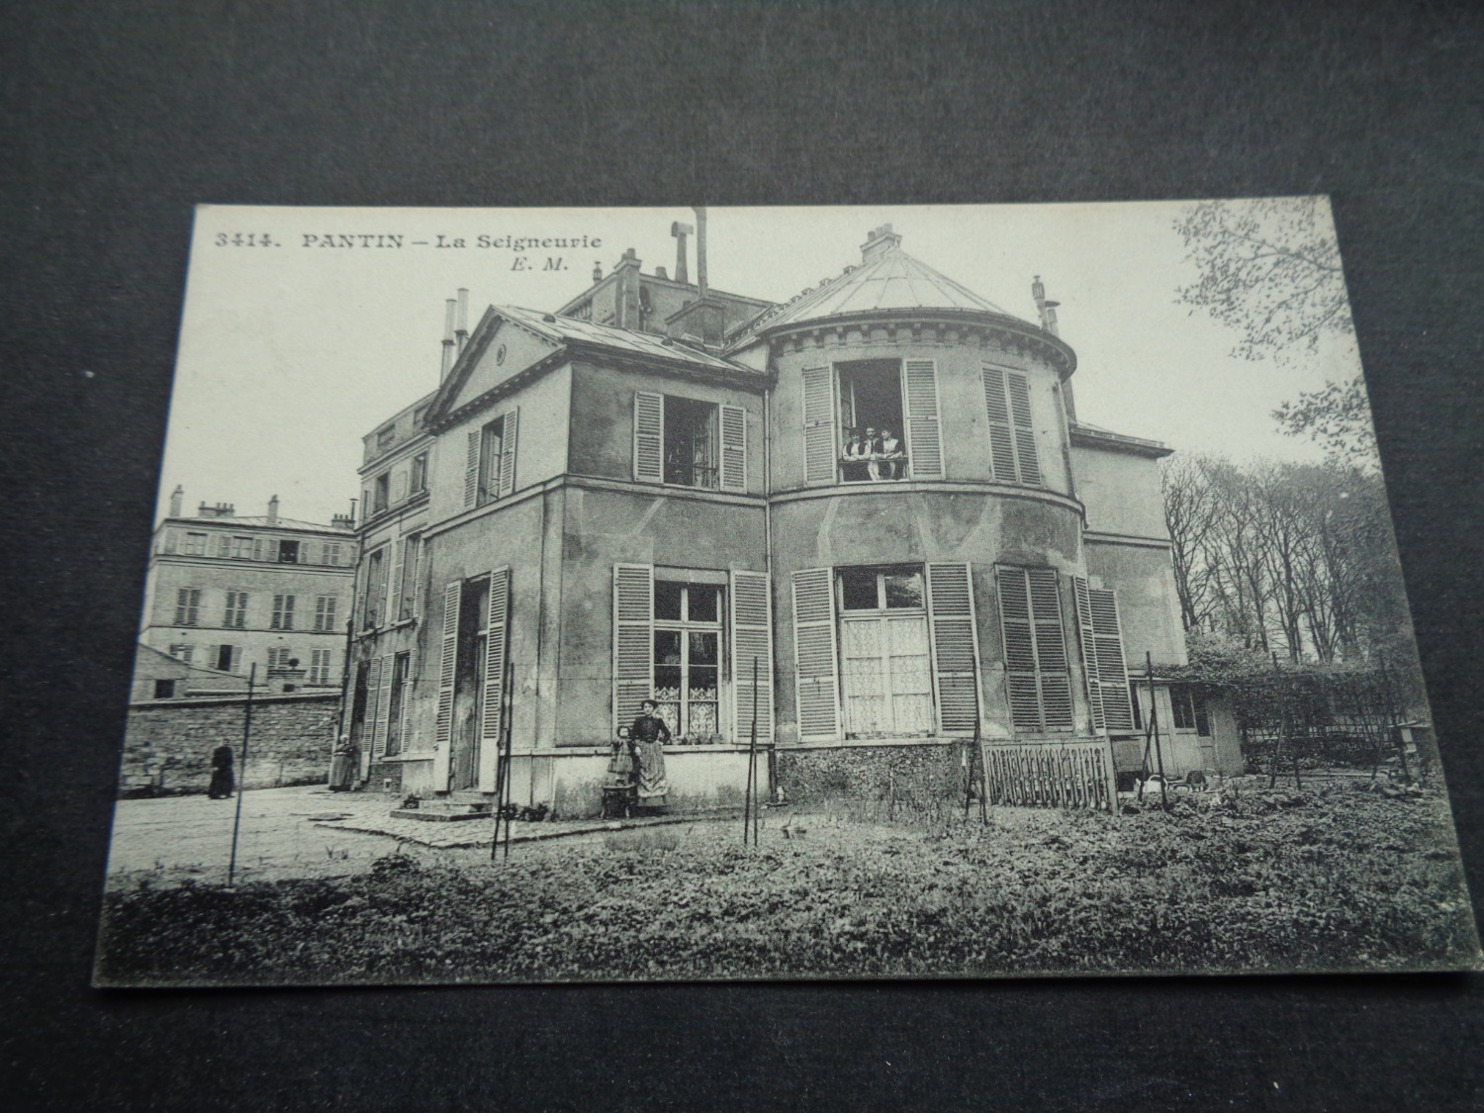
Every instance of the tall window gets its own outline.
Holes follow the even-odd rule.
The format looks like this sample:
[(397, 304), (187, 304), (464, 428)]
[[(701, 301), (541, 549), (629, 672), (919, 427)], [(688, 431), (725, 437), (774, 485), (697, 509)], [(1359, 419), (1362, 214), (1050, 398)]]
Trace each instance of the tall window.
[(296, 540), (280, 540), (278, 546), (277, 561), (281, 563), (298, 563), (300, 559), (300, 543)]
[(401, 584), (397, 591), (397, 620), (409, 619), (413, 616), (419, 563), (422, 548), (420, 535), (413, 534), (404, 537), (402, 544)]
[(175, 620), (175, 624), (183, 626), (194, 626), (198, 624), (201, 593), (199, 589), (183, 588), (178, 590)]
[(250, 559), (257, 557), (254, 552), (255, 539), (250, 536), (233, 536), (232, 541), (232, 557), (238, 559)]
[(171, 657), (188, 664), (192, 661), (194, 646), (190, 644), (172, 644), (169, 648), (169, 653)]
[(207, 548), (208, 533), (202, 532), (187, 532), (185, 536), (184, 554), (205, 556)]
[(1061, 610), (1058, 573), (1048, 568), (998, 567), (997, 576), (1007, 679), (1013, 728), (1018, 732), (1064, 731), (1074, 729), (1068, 659)]
[(267, 656), (267, 665), (270, 670), (278, 668), (288, 668), (293, 666), (291, 650), (287, 647), (273, 647), (268, 649)]
[(893, 360), (847, 362), (837, 366), (839, 399), (838, 407), (841, 452), (841, 481), (852, 482), (900, 479), (907, 475), (906, 443), (904, 435), (900, 362)]
[(382, 547), (371, 554), (367, 560), (364, 609), (361, 626), (363, 630), (376, 628), (382, 623), (386, 592), (386, 547)]
[(215, 667), (218, 671), (228, 672), (232, 670), (235, 646), (223, 644), (218, 646)]
[(231, 544), (231, 537), (224, 534), (218, 534), (213, 536), (213, 540), (214, 544), (213, 553), (215, 557), (226, 558), (230, 556)]
[(934, 733), (935, 725), (927, 612), (925, 606), (923, 574), (920, 567), (841, 568), (838, 575), (845, 726), (847, 737), (920, 736)]
[(718, 586), (659, 581), (654, 582), (653, 676), (655, 697), (660, 705), (660, 714), (676, 737), (709, 738), (719, 734), (719, 693), (722, 591)]
[(480, 445), (478, 502), (482, 504), (496, 499), (500, 491), (500, 476), (504, 438), (505, 417), (503, 415), (482, 429)]
[(321, 595), (316, 597), (316, 601), (314, 627), (316, 631), (332, 631), (335, 627), (335, 623), (337, 604), (337, 597)]
[(717, 404), (666, 395), (664, 406), (664, 481), (668, 484), (711, 489), (719, 488), (719, 459), (717, 449)]
[(384, 511), (389, 507), (390, 497), (390, 473), (383, 473), (374, 480), (372, 512), (377, 513)]
[(339, 542), (326, 542), (322, 543), (322, 565), (341, 566), (341, 552), (342, 546)]
[(427, 478), (428, 456), (427, 451), (413, 457), (411, 465), (409, 490), (412, 496), (427, 490)]
[(330, 676), (332, 651), (328, 649), (316, 649), (311, 651), (311, 664), (307, 680), (310, 684), (323, 685), (329, 685), (332, 681)]
[(292, 630), (294, 625), (295, 595), (289, 594), (274, 595), (273, 607), (270, 628), (277, 630)]
[(388, 718), (384, 751), (385, 756), (394, 756), (400, 754), (402, 747), (402, 728), (404, 695), (410, 664), (410, 653), (404, 652), (396, 654), (393, 662), (391, 684), (388, 699)]
[(248, 594), (240, 591), (227, 591), (223, 623), (223, 627), (232, 628), (244, 628), (248, 600)]

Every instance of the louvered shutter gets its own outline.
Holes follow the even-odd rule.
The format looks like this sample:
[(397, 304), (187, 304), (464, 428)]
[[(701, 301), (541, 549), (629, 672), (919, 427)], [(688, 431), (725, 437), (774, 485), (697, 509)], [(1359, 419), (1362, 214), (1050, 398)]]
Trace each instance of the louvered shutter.
[(435, 727), (435, 741), (441, 745), (451, 742), (456, 658), (462, 583), (456, 581), (446, 585), (445, 590), (438, 698)]
[(465, 473), (463, 503), (465, 508), (473, 507), (477, 501), (478, 497), (481, 444), (483, 434), (482, 430), (477, 429), (467, 434), (466, 469)]
[(411, 703), (413, 683), (412, 658), (409, 652), (408, 666), (402, 682), (402, 693), (400, 709), (400, 723), (398, 737), (402, 753), (414, 751), (409, 735), (411, 726)]
[(1099, 677), (1102, 682), (1106, 724), (1110, 732), (1131, 732), (1134, 726), (1115, 590), (1089, 590), (1090, 607)]
[(833, 483), (836, 479), (836, 446), (831, 368), (827, 365), (802, 370), (804, 400), (802, 413), (803, 433), (804, 470), (806, 483)]
[(744, 408), (724, 404), (720, 409), (721, 449), (721, 488), (744, 491), (747, 483), (746, 466), (746, 442), (747, 414)]
[(796, 698), (799, 733), (801, 740), (836, 739), (840, 734), (840, 714), (837, 649), (832, 578), (829, 567), (795, 571), (792, 576), (796, 661)]
[(1034, 621), (1043, 718), (1047, 729), (1074, 729), (1068, 659), (1062, 618), (1058, 576), (1053, 569), (1033, 568), (1028, 571), (1032, 612)]
[(1088, 695), (1092, 713), (1093, 729), (1100, 732), (1107, 729), (1103, 696), (1103, 686), (1097, 655), (1089, 588), (1086, 578), (1074, 577), (1073, 582), (1076, 605), (1079, 636)]
[(927, 565), (928, 585), (928, 607), (932, 641), (933, 664), (938, 698), (939, 732), (948, 735), (972, 735), (977, 727), (979, 707), (979, 662), (970, 565), (966, 563), (931, 563)]
[(664, 396), (658, 393), (636, 391), (634, 395), (634, 479), (638, 481), (660, 483), (664, 480), (663, 444), (664, 430)]
[(497, 496), (502, 497), (509, 495), (514, 491), (516, 480), (516, 464), (519, 408), (512, 408), (503, 415), (501, 428), (502, 436), (498, 478)]
[(1018, 373), (1009, 373), (1007, 377), (1012, 420), (1015, 428), (1015, 442), (1020, 481), (1025, 484), (1039, 486), (1043, 483), (1037, 451), (1027, 377)]
[(372, 756), (378, 752), (384, 739), (385, 716), (382, 705), (384, 697), (383, 688), (383, 656), (371, 659), (368, 679), (367, 696), (368, 706), (365, 723), (368, 733), (369, 748)]
[(1008, 695), (1013, 729), (1017, 731), (1038, 732), (1042, 727), (1035, 643), (1025, 571), (1019, 568), (999, 568), (997, 581)]
[(943, 451), (939, 416), (936, 365), (934, 360), (917, 359), (904, 361), (908, 464), (910, 475), (915, 479), (941, 479), (944, 475)]
[(498, 756), (503, 726), (511, 571), (507, 567), (490, 572), (487, 624), (483, 705), (481, 713), (481, 772), (480, 785), (494, 788), (494, 759)]
[(378, 678), (378, 695), (376, 703), (376, 716), (372, 740), (373, 754), (378, 755), (384, 753), (389, 722), (391, 692), (393, 679), (393, 656), (389, 654), (380, 657), (373, 668)]
[(404, 535), (399, 545), (395, 542), (390, 545), (394, 564), (389, 582), (385, 619), (388, 624), (394, 624), (401, 618), (401, 588), (407, 556), (408, 540)]
[(989, 366), (983, 366), (982, 373), (990, 440), (993, 474), (995, 480), (1017, 482), (1019, 478), (1016, 462), (1013, 431), (1008, 398), (1005, 387), (1005, 375), (1003, 370)]
[(757, 662), (756, 714), (758, 743), (767, 743), (773, 741), (773, 667), (770, 578), (766, 573), (732, 571), (730, 591), (731, 617), (731, 664), (734, 700), (733, 740), (746, 740), (750, 738), (754, 707), (753, 664)]
[(178, 539), (178, 533), (174, 530), (167, 530), (164, 534), (163, 552), (167, 554), (173, 554), (177, 553)]
[(653, 568), (647, 564), (621, 564), (614, 565), (614, 687), (613, 714), (616, 724), (625, 724), (638, 715), (644, 700), (652, 697), (653, 615)]

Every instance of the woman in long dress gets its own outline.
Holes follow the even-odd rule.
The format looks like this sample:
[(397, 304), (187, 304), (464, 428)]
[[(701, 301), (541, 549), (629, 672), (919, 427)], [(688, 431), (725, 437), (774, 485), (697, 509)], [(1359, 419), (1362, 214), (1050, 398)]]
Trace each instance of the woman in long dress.
[(657, 702), (647, 699), (642, 705), (643, 711), (636, 719), (631, 730), (630, 745), (637, 759), (638, 775), (637, 801), (641, 808), (654, 809), (662, 806), (669, 791), (665, 771), (663, 747), (671, 741), (671, 734), (665, 722), (657, 714)]

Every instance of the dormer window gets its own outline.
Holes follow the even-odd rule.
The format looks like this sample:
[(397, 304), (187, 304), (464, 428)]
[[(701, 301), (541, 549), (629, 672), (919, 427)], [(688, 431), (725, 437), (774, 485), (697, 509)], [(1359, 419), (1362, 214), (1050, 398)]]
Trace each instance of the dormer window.
[(384, 450), (390, 447), (395, 440), (396, 434), (396, 427), (393, 425), (384, 428), (376, 433), (376, 448), (379, 450)]

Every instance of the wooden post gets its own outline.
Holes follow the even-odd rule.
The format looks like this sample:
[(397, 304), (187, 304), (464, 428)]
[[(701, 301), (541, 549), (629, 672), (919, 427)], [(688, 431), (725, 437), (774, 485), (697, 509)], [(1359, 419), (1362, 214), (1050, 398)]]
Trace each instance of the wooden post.
[(1152, 667), (1152, 653), (1146, 650), (1146, 670), (1151, 699), (1150, 720), (1153, 736), (1153, 743), (1159, 777), (1161, 782), (1161, 804), (1164, 809), (1168, 809), (1168, 799), (1165, 774), (1162, 758), (1162, 753), (1157, 716), (1157, 706), (1155, 698), (1154, 678)]
[(252, 706), (254, 693), (256, 666), (255, 661), (251, 666), (245, 705), (244, 722), (240, 766), (241, 776), (236, 789), (236, 799), (232, 839), (229, 863), (228, 886), (233, 885), (239, 838), (242, 803), (244, 797), (252, 717)]

